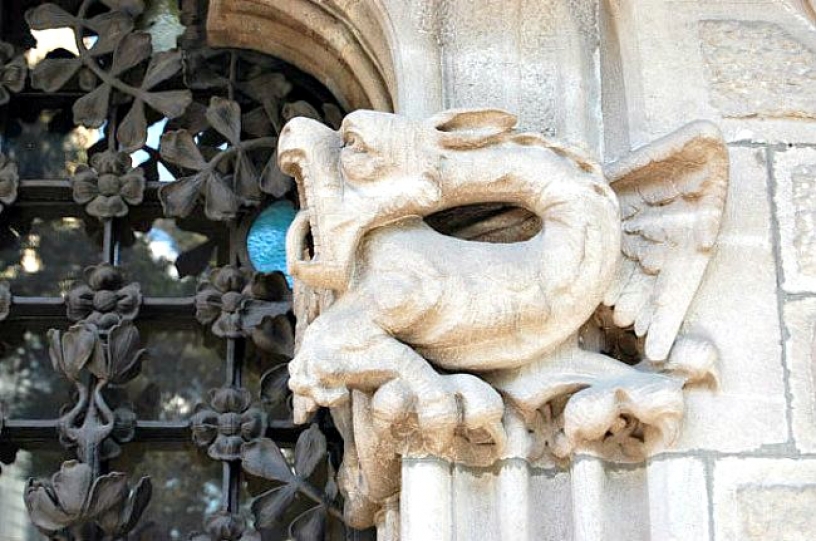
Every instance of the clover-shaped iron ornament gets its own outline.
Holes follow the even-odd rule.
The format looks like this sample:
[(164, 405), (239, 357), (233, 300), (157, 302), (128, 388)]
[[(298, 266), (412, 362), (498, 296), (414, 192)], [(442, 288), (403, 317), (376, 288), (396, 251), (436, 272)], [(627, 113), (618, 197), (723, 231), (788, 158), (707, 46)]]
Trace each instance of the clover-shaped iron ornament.
[(57, 537), (68, 529), (95, 524), (107, 535), (115, 539), (125, 536), (134, 528), (149, 502), (153, 490), (149, 478), (142, 478), (131, 492), (124, 473), (114, 472), (95, 478), (89, 465), (72, 460), (63, 463), (59, 471), (48, 480), (29, 480), (26, 487), (24, 499), (32, 523), (46, 536)]
[(8, 206), (15, 202), (18, 194), (19, 180), (19, 173), (17, 164), (4, 154), (0, 152), (0, 213)]
[(200, 447), (207, 447), (209, 456), (215, 460), (230, 461), (239, 459), (241, 446), (246, 442), (252, 441), (262, 436), (265, 430), (266, 422), (265, 414), (259, 409), (252, 407), (252, 396), (246, 388), (224, 387), (210, 391), (209, 406), (199, 403), (191, 420), (191, 429), (194, 442)]
[(69, 291), (66, 298), (67, 310), (67, 317), (73, 321), (83, 321), (94, 324), (102, 331), (109, 329), (121, 321), (126, 320), (132, 320), (137, 316), (142, 299), (139, 283), (132, 283), (126, 284), (124, 276), (120, 269), (107, 263), (89, 267), (84, 272), (86, 281), (74, 284)]
[(274, 340), (279, 330), (272, 324), (266, 324), (265, 319), (274, 319), (279, 316), (285, 316), (291, 306), (291, 292), (282, 273), (253, 273), (248, 270), (229, 265), (212, 270), (207, 279), (200, 282), (196, 296), (196, 316), (199, 322), (209, 326), (216, 336), (227, 338), (236, 338), (250, 336), (257, 337), (259, 342)]
[(129, 206), (139, 205), (142, 201), (146, 182), (143, 170), (139, 167), (133, 168), (131, 157), (128, 153), (122, 152), (105, 151), (91, 157), (89, 166), (81, 163), (78, 167), (72, 179), (73, 197), (78, 204), (86, 205), (86, 211), (91, 215), (104, 220), (128, 215)]
[[(241, 449), (241, 466), (248, 474), (277, 482), (281, 484), (263, 493), (252, 501), (252, 510), (256, 528), (261, 529), (277, 525), (298, 496), (312, 502), (313, 506), (294, 519), (289, 527), (289, 536), (297, 541), (307, 541), (324, 538), (329, 517), (342, 521), (342, 513), (334, 503), (339, 493), (331, 463), (327, 458), (327, 445), (325, 437), (316, 424), (299, 435), (295, 448), (293, 468), (289, 464), (278, 446), (271, 439), (263, 438), (244, 444)], [(328, 469), (327, 481), (322, 491), (309, 480), (323, 463)]]
[[(263, 192), (283, 195), (280, 185), (285, 182), (285, 176), (278, 170), (274, 149), (278, 139), (274, 137), (261, 137), (243, 141), (240, 136), (244, 130), (240, 105), (235, 101), (213, 96), (205, 114), (207, 123), (227, 141), (227, 147), (222, 150), (217, 149), (211, 159), (207, 160), (194, 139), (194, 134), (186, 130), (169, 131), (162, 136), (160, 150), (164, 159), (185, 169), (196, 171), (193, 175), (183, 177), (174, 182), (163, 185), (159, 190), (159, 197), (167, 217), (186, 217), (193, 211), (199, 199), (203, 198), (206, 215), (209, 219), (223, 221), (235, 219), (242, 207), (252, 207), (260, 204)], [(258, 151), (265, 151), (266, 161), (260, 174), (253, 155)]]
[[(146, 143), (147, 135), (146, 105), (168, 118), (176, 118), (182, 114), (192, 101), (192, 93), (188, 90), (155, 91), (155, 87), (173, 77), (182, 69), (181, 52), (177, 50), (154, 53), (150, 33), (135, 31), (137, 18), (144, 10), (145, 6), (143, 0), (83, 0), (74, 16), (56, 4), (45, 3), (26, 12), (26, 20), (32, 31), (65, 27), (73, 29), (79, 56), (68, 58), (45, 58), (32, 70), (32, 87), (49, 92), (57, 92), (77, 75), (81, 87), (88, 92), (73, 104), (74, 122), (90, 128), (100, 128), (108, 118), (110, 102), (131, 102), (130, 108), (116, 128), (116, 138), (125, 151), (135, 151)], [(110, 10), (87, 19), (86, 14), (93, 5), (100, 2)], [(135, 68), (146, 65), (140, 83), (133, 83), (132, 72)], [(86, 34), (94, 34), (98, 37), (89, 49), (83, 40)]]
[(23, 54), (18, 51), (12, 44), (0, 41), (0, 106), (5, 105), (10, 101), (10, 93), (17, 93), (24, 90), (27, 72), (27, 64)]

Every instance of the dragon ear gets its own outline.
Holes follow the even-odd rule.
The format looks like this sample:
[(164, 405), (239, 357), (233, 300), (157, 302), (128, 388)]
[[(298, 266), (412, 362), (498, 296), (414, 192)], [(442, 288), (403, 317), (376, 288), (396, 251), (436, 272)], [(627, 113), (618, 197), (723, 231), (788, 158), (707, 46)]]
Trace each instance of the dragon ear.
[(430, 118), (430, 123), (437, 130), (440, 142), (445, 148), (460, 149), (469, 149), (482, 147), (492, 142), (498, 137), (511, 131), (517, 123), (517, 117), (504, 111), (496, 109), (454, 109), (439, 113)]

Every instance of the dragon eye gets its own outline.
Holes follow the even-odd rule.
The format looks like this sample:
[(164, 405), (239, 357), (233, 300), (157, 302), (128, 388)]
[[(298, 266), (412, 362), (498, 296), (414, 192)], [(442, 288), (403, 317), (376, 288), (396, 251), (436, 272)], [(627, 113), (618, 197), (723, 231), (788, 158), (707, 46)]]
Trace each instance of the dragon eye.
[(358, 133), (351, 131), (347, 131), (344, 135), (344, 143), (346, 147), (358, 152), (363, 152), (367, 150), (367, 148), (363, 140)]

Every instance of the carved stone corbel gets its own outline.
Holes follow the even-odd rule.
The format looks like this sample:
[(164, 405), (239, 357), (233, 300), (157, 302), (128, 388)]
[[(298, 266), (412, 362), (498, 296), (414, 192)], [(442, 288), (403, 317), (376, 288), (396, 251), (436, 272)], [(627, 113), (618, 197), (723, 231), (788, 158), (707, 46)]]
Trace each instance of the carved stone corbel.
[[(716, 375), (716, 349), (702, 337), (677, 337), (716, 243), (727, 190), (728, 155), (716, 126), (695, 122), (604, 168), (582, 153), (536, 134), (516, 133), (514, 116), (499, 110), (452, 110), (423, 122), (385, 113), (358, 111), (347, 116), (337, 132), (305, 117), (292, 119), (282, 131), (277, 151), (281, 169), (297, 179), (302, 208), (287, 238), (289, 269), (294, 278), (299, 347), (290, 369), (296, 421), (304, 423), (318, 406), (330, 407), (347, 446), (341, 477), (348, 523), (360, 528), (377, 523), (384, 532), (399, 493), (400, 457), (430, 455), (473, 466), (489, 466), (499, 458), (520, 454), (532, 461), (547, 453), (566, 460), (579, 448), (641, 456), (658, 443), (670, 444), (678, 434), (684, 409), (683, 386)], [(537, 234), (518, 242), (501, 244), (455, 239), (433, 230), (422, 218), (446, 209), (482, 203), (503, 203), (532, 211), (543, 225)], [(607, 355), (581, 337), (602, 315), (614, 329), (625, 329), (640, 345), (639, 365), (628, 364)]]

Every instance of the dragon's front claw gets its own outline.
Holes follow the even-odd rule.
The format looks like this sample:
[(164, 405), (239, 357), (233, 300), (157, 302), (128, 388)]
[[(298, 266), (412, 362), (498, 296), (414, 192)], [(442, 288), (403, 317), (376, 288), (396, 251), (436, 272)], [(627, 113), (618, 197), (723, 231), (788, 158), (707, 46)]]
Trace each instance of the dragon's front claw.
[(300, 424), (308, 422), (314, 412), (320, 407), (338, 407), (349, 400), (349, 389), (344, 385), (337, 385), (327, 377), (317, 377), (321, 372), (317, 370), (304, 357), (297, 357), (289, 363), (289, 387), (293, 392), (293, 415), (295, 423)]

